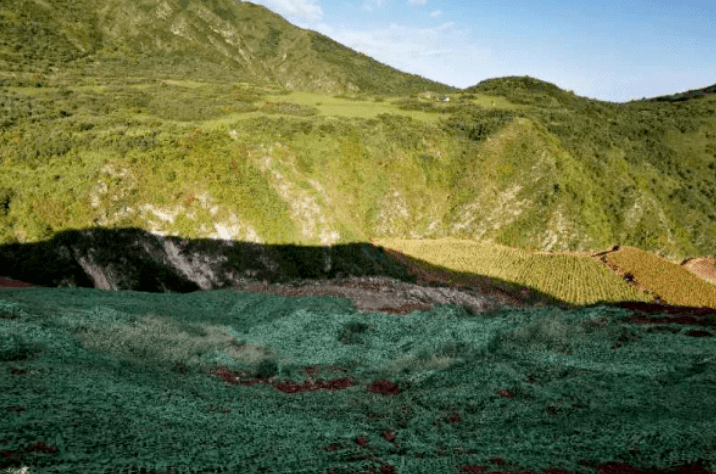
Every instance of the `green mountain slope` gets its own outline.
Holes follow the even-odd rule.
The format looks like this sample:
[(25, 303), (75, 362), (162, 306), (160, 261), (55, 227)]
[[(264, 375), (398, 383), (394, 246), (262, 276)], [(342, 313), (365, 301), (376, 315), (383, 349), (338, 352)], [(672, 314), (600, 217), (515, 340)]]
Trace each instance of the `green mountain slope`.
[[(489, 79), (462, 91), (391, 69), (315, 33), (297, 28), (260, 6), (226, 0), (52, 2), (11, 0), (0, 6), (0, 243), (38, 241), (66, 229), (134, 226), (162, 234), (318, 245), (382, 238), (428, 238), (453, 237), (487, 240), (524, 249), (598, 251), (618, 243), (675, 259), (716, 256), (716, 99), (708, 94), (678, 102), (641, 101), (619, 104), (587, 99), (530, 76)], [(448, 94), (450, 102), (436, 100)]]
[(405, 74), (353, 51), (316, 32), (297, 28), (263, 6), (232, 0), (195, 1), (185, 0), (102, 0), (98, 1), (78, 0), (41, 1), (9, 0), (0, 7), (0, 68), (12, 70), (23, 63), (32, 63), (31, 71), (50, 73), (52, 67), (71, 64), (84, 74), (112, 77), (117, 67), (124, 69), (124, 75), (139, 76), (156, 73), (159, 65), (175, 66), (163, 78), (191, 78), (269, 83), (290, 89), (306, 89), (336, 92), (367, 90), (382, 94), (391, 94), (425, 90), (428, 86), (441, 91), (457, 90), (417, 76)]

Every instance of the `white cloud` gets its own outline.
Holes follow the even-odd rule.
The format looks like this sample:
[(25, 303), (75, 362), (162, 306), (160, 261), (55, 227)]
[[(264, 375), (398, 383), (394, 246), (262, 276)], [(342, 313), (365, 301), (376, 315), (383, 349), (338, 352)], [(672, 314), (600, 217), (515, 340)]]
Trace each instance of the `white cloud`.
[(323, 11), (316, 0), (254, 0), (255, 2), (264, 5), (272, 11), (284, 17), (290, 21), (297, 19), (302, 19), (312, 22), (319, 21), (323, 16)]
[(436, 31), (443, 31), (448, 29), (454, 26), (454, 22), (447, 22), (449, 23), (445, 23), (435, 28)]
[[(335, 24), (323, 23), (323, 12), (317, 0), (252, 0), (263, 4), (300, 28), (314, 30), (354, 50), (362, 53), (382, 63), (407, 73), (416, 74), (457, 87), (466, 87), (482, 80), (488, 72), (494, 77), (496, 62), (489, 47), (479, 46), (479, 41), (472, 41), (470, 29), (458, 29), (453, 21), (427, 28), (408, 27), (398, 23), (392, 23), (387, 27), (372, 29), (351, 29)], [(370, 11), (374, 8), (380, 8), (387, 4), (387, 0), (364, 0), (363, 9)], [(431, 17), (438, 17), (442, 14), (439, 9), (431, 13)], [(420, 3), (425, 4), (428, 0), (409, 0), (412, 4)], [(462, 83), (456, 83), (458, 78)]]
[[(444, 82), (450, 77), (468, 76), (468, 81), (472, 86), (471, 75), (477, 79), (473, 83), (479, 82), (477, 71), (495, 67), (490, 48), (479, 48), (470, 42), (470, 32), (466, 29), (456, 29), (454, 22), (448, 22), (432, 28), (412, 28), (393, 23), (387, 28), (365, 31), (336, 30), (331, 36), (334, 40), (355, 50), (360, 51), (378, 61), (405, 72), (421, 75), (435, 80)], [(466, 85), (449, 84), (461, 87)]]
[(311, 29), (331, 38), (333, 38), (334, 30), (331, 26), (324, 23), (317, 23), (319, 24), (308, 26), (303, 26), (296, 24), (300, 27), (306, 29)]
[(381, 8), (382, 7), (385, 0), (365, 0), (362, 8), (367, 11), (369, 11), (369, 12), (373, 10), (373, 5), (374, 5), (379, 8)]
[(419, 51), (418, 54), (420, 56), (443, 56), (452, 52), (454, 50), (450, 49), (443, 49), (441, 50), (429, 50)]
[(412, 5), (425, 5), (427, 2), (427, 0), (409, 0), (409, 3)]

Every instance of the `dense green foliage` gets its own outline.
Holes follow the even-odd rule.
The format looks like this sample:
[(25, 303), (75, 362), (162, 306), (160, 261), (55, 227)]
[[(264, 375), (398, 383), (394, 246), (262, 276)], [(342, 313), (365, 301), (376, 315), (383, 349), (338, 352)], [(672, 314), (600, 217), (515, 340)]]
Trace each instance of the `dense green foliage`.
[[(105, 10), (86, 0), (53, 1), (51, 16), (45, 3), (9, 0), (0, 9), (0, 190), (0, 242), (43, 239), (62, 229), (93, 225), (146, 225), (146, 218), (126, 212), (147, 203), (167, 207), (198, 191), (209, 192), (225, 212), (251, 224), (263, 241), (317, 241), (319, 230), (301, 231), (297, 192), (280, 191), (260, 160), (278, 153), (287, 179), (322, 211), (311, 219), (328, 219), (343, 239), (370, 236), (457, 236), (487, 238), (503, 244), (544, 250), (599, 248), (622, 242), (675, 259), (716, 255), (716, 120), (716, 101), (709, 87), (678, 101), (646, 100), (619, 104), (586, 99), (530, 76), (487, 79), (464, 91), (396, 71), (315, 32), (297, 29), (269, 10), (249, 2), (167, 0), (160, 9), (134, 3), (119, 15), (111, 14), (118, 6), (108, 2)], [(217, 223), (204, 209), (191, 218), (188, 210), (176, 218), (175, 230), (198, 236), (195, 225)], [(126, 176), (102, 177), (106, 165), (128, 167)], [(212, 21), (212, 28), (192, 27), (179, 33), (176, 25)], [(279, 229), (268, 228), (267, 217), (284, 222)], [(326, 193), (319, 192), (310, 180), (321, 183)], [(107, 195), (94, 205), (101, 190)], [(219, 26), (227, 37), (215, 36)]]
[[(465, 177), (487, 138), (495, 137), (520, 118), (528, 118), (541, 135), (555, 137), (540, 145), (526, 142), (502, 157), (503, 169), (509, 161), (522, 168), (546, 151), (552, 155), (562, 148), (580, 162), (573, 173), (564, 167), (548, 189), (537, 190), (541, 204), (551, 206), (570, 195), (583, 211), (587, 197), (580, 195), (586, 187), (570, 185), (568, 179), (600, 182), (592, 229), (605, 229), (604, 246), (617, 240), (650, 250), (665, 251), (680, 257), (713, 255), (715, 154), (713, 125), (709, 120), (715, 110), (712, 102), (702, 99), (677, 103), (637, 102), (626, 104), (609, 104), (582, 99), (570, 101), (570, 108), (557, 109), (525, 105), (493, 108), (475, 105), (482, 99), (456, 100), (448, 105), (414, 99), (375, 103), (374, 118), (326, 120), (321, 111), (326, 105), (293, 102), (278, 89), (263, 89), (239, 83), (195, 86), (189, 81), (175, 84), (160, 79), (122, 84), (101, 84), (87, 76), (78, 88), (68, 72), (48, 78), (25, 74), (7, 76), (0, 87), (0, 106), (4, 112), (0, 141), (4, 166), (18, 165), (31, 171), (61, 158), (68, 167), (96, 166), (86, 160), (89, 152), (112, 159), (122, 157), (173, 180), (199, 175), (182, 173), (172, 162), (190, 164), (200, 153), (247, 156), (251, 146), (285, 140), (309, 173), (316, 173), (314, 153), (321, 153), (320, 140), (343, 141), (349, 136), (362, 151), (358, 156), (389, 165), (384, 154), (407, 153), (418, 163), (428, 183), (453, 187), (454, 206), (473, 198), (470, 189), (479, 189)], [(629, 236), (616, 236), (615, 230), (626, 226), (625, 210), (639, 194), (649, 196), (658, 207), (646, 211), (656, 213)], [(452, 157), (440, 159), (422, 145), (425, 137), (452, 137)], [(11, 202), (21, 196), (10, 179), (3, 184), (4, 228), (9, 230)], [(57, 172), (47, 176), (57, 183), (42, 189), (55, 188), (76, 171), (64, 170), (58, 161)], [(665, 248), (658, 236), (670, 227), (678, 247)], [(243, 144), (238, 145), (220, 128), (231, 122)], [(198, 130), (214, 120), (220, 127), (216, 132)], [(366, 101), (340, 95), (335, 98), (360, 105)], [(427, 114), (420, 121), (405, 115), (417, 110)], [(662, 229), (654, 233), (648, 227), (667, 218)], [(27, 223), (57, 229), (62, 213), (56, 223)], [(690, 142), (685, 150), (673, 141), (679, 137)], [(497, 183), (514, 182), (515, 177), (506, 173)], [(438, 167), (447, 175), (435, 182)], [(352, 178), (365, 183), (360, 173)], [(241, 115), (256, 117), (237, 121)], [(238, 182), (226, 175), (226, 183)]]

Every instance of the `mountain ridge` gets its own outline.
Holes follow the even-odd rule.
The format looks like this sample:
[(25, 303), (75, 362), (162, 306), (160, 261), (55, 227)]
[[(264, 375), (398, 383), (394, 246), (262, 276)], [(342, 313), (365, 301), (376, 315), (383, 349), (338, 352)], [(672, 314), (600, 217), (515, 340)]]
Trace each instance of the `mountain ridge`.
[[(160, 57), (168, 54), (186, 60), (189, 55), (199, 56), (221, 72), (222, 76), (256, 83), (267, 82), (289, 89), (304, 89), (319, 90), (329, 93), (355, 91), (368, 88), (382, 94), (394, 93), (397, 84), (417, 87), (421, 90), (427, 86), (446, 91), (458, 90), (418, 76), (406, 74), (358, 53), (315, 31), (298, 28), (264, 6), (248, 2), (217, 0), (210, 2), (175, 0), (125, 2), (121, 0), (103, 0), (97, 3), (84, 0), (54, 2), (49, 13), (50, 5), (40, 2), (29, 3), (22, 0), (9, 0), (3, 10), (5, 33), (0, 36), (18, 52), (9, 54), (7, 50), (0, 57), (5, 63), (29, 60), (35, 63), (57, 57), (81, 64), (83, 69), (100, 72), (101, 67), (93, 67), (92, 61), (104, 61), (136, 54)], [(340, 60), (353, 62), (354, 67), (348, 72), (342, 67), (333, 67)], [(28, 31), (42, 33), (39, 38), (26, 38)], [(135, 61), (133, 66), (143, 69), (143, 61)], [(48, 36), (54, 44), (50, 47), (43, 41)], [(21, 34), (24, 41), (16, 41)]]
[(320, 34), (297, 28), (266, 8), (246, 2), (179, 0), (128, 2), (117, 0), (56, 2), (51, 17), (41, 2), (10, 0), (0, 10), (1, 145), (4, 176), (0, 176), (0, 242), (32, 242), (70, 228), (137, 226), (164, 235), (229, 238), (270, 243), (292, 242), (322, 245), (384, 237), (484, 239), (533, 250), (588, 251), (622, 244), (666, 255), (673, 261), (716, 257), (716, 196), (713, 189), (716, 148), (716, 101), (709, 95), (676, 103), (641, 101), (618, 104), (583, 98), (528, 75), (488, 79), (462, 91), (387, 67)]

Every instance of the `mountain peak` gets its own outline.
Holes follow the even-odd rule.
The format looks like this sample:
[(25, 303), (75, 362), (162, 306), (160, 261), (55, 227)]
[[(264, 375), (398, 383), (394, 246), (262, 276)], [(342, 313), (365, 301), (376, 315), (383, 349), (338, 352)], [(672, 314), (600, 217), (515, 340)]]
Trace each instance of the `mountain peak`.
[(453, 92), (457, 89), (414, 75), (406, 74), (358, 53), (317, 32), (298, 28), (264, 6), (232, 0), (141, 0), (132, 2), (121, 0), (56, 0), (52, 2), (52, 15), (48, 15), (42, 1), (29, 9), (22, 0), (7, 0), (0, 18), (0, 44), (7, 44), (9, 53), (0, 57), (0, 70), (23, 70), (27, 72), (40, 72), (57, 65), (86, 68), (87, 73), (100, 74), (107, 64), (126, 63), (130, 75), (141, 75), (144, 70), (152, 71), (156, 61), (172, 61), (182, 79), (207, 79), (209, 75), (217, 80), (244, 81), (259, 84), (267, 83), (291, 90), (306, 90), (332, 93), (361, 92), (399, 96), (407, 87), (412, 93), (431, 89), (440, 92)]

